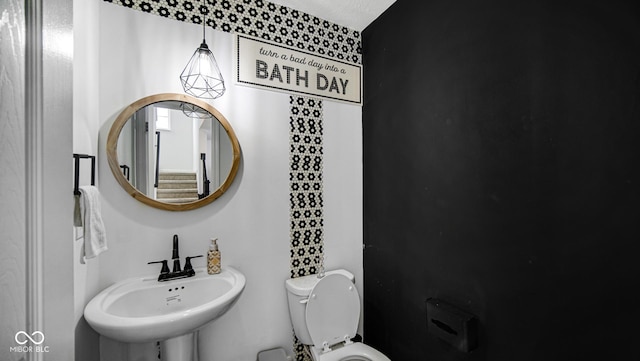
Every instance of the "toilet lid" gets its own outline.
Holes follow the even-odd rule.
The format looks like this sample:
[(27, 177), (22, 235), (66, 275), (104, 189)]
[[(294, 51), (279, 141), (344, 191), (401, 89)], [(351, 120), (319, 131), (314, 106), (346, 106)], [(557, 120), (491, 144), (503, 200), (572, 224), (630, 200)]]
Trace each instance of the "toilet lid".
[(306, 315), (307, 327), (313, 343), (317, 347), (330, 346), (345, 340), (353, 338), (356, 334), (360, 313), (360, 301), (357, 289), (351, 280), (340, 274), (328, 274), (317, 282), (310, 294), (306, 309)]

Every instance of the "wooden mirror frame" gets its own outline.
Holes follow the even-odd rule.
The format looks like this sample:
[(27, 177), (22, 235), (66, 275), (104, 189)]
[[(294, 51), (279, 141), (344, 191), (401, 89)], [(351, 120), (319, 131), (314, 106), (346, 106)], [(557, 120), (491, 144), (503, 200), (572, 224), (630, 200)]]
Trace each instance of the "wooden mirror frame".
[[(106, 150), (109, 166), (115, 178), (122, 188), (135, 199), (150, 206), (160, 209), (171, 211), (185, 211), (199, 208), (211, 203), (218, 198), (229, 188), (233, 181), (239, 168), (240, 158), (240, 149), (238, 140), (231, 126), (224, 116), (212, 106), (204, 101), (184, 94), (170, 93), (165, 93), (148, 96), (140, 99), (126, 107), (118, 116), (114, 122), (107, 137)], [(193, 104), (207, 111), (215, 117), (225, 130), (230, 140), (233, 152), (233, 158), (230, 171), (224, 182), (214, 191), (207, 197), (192, 202), (175, 204), (158, 201), (149, 197), (138, 190), (126, 179), (121, 171), (117, 153), (117, 144), (122, 129), (133, 114), (146, 106), (163, 101), (178, 101)]]

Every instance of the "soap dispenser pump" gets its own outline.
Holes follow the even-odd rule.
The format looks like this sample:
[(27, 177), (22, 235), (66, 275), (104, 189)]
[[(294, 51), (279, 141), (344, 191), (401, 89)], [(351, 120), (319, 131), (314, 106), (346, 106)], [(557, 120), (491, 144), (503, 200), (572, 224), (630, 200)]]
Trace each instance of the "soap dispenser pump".
[(213, 274), (217, 274), (221, 272), (221, 254), (218, 248), (217, 239), (211, 239), (211, 243), (209, 247), (208, 255), (208, 259), (207, 266), (208, 274), (212, 275)]

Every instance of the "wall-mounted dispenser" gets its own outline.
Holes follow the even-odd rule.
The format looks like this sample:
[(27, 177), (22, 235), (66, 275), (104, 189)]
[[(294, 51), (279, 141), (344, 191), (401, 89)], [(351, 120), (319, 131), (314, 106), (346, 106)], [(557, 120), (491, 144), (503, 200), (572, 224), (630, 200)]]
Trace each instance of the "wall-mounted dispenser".
[(478, 322), (475, 316), (456, 307), (438, 299), (431, 298), (427, 300), (427, 324), (428, 332), (436, 336), (462, 352), (469, 352), (478, 347)]

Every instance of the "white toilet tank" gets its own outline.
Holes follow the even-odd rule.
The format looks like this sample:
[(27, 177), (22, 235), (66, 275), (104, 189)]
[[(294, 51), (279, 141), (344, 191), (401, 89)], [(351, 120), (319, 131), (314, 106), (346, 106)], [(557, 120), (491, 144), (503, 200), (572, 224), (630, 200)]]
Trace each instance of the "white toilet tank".
[[(306, 306), (309, 295), (319, 280), (316, 274), (307, 276), (289, 279), (285, 283), (288, 298), (289, 310), (290, 315), (295, 334), (300, 342), (307, 345), (314, 345), (308, 330), (306, 320)], [(347, 277), (353, 283), (355, 279), (353, 274), (346, 270), (342, 269), (338, 269), (325, 272), (325, 275), (336, 274), (341, 274)]]

